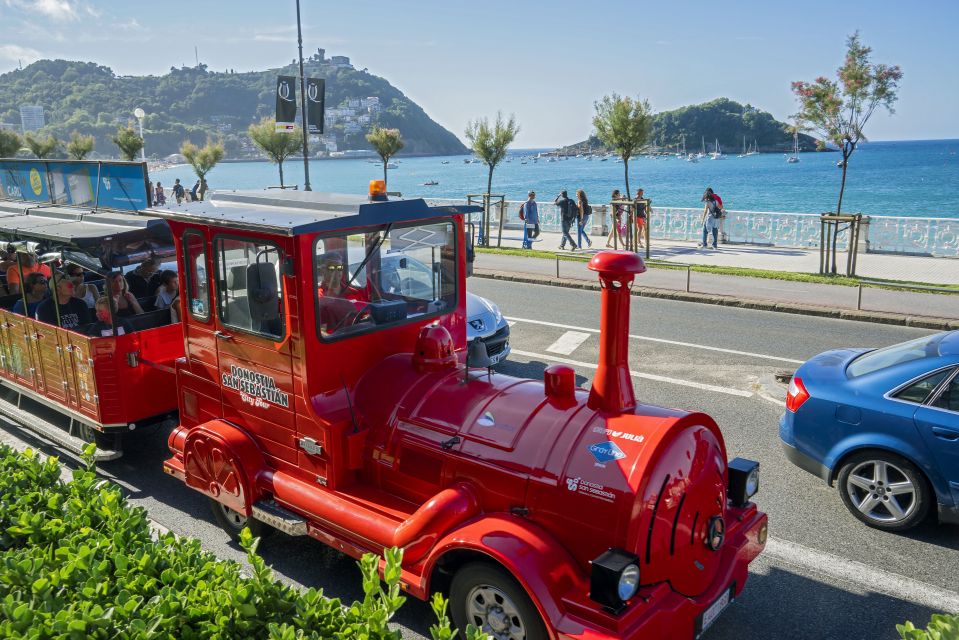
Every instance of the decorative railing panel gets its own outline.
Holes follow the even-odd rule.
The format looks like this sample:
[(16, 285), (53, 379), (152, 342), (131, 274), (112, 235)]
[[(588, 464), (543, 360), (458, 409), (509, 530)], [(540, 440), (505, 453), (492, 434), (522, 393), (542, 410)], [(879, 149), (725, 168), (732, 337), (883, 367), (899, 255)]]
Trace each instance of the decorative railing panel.
[[(959, 257), (959, 219), (870, 216), (862, 218), (864, 225), (860, 233), (861, 250), (875, 251), (943, 257)], [(729, 242), (769, 246), (816, 249), (820, 246), (821, 222), (818, 214), (727, 210), (724, 226)], [(654, 207), (650, 219), (651, 238), (695, 242), (701, 238), (702, 208)], [(504, 226), (512, 231), (504, 236), (515, 236), (515, 229), (521, 225), (517, 212), (522, 201), (508, 201), (502, 208), (494, 206), (491, 217), (491, 234), (495, 240), (501, 212), (505, 213)], [(542, 231), (557, 232), (561, 230), (560, 212), (552, 202), (537, 202)], [(608, 205), (593, 205), (592, 232), (597, 235), (610, 228), (610, 214)], [(466, 201), (455, 199), (428, 199), (431, 204), (462, 205)], [(848, 245), (848, 233), (841, 232), (836, 247), (844, 251)], [(478, 224), (480, 216), (475, 213), (472, 220)]]

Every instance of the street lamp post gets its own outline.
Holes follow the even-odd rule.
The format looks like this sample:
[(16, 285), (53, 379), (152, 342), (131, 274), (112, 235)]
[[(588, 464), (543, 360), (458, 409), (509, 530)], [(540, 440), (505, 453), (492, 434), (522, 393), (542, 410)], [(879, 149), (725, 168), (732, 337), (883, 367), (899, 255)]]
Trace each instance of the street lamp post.
[(145, 141), (143, 127), (143, 119), (145, 116), (145, 111), (141, 108), (137, 107), (134, 112), (134, 116), (138, 119), (140, 135), (143, 144), (141, 147), (141, 159), (144, 163), (146, 161), (145, 152)]
[(300, 5), (299, 0), (296, 0), (297, 24), (297, 29), (299, 53), (300, 98), (301, 100), (301, 118), (303, 141), (303, 154), (305, 179), (304, 188), (305, 191), (311, 191), (309, 171), (308, 134), (308, 120), (306, 108), (306, 97), (304, 71), (303, 63), (302, 42), (300, 11)]

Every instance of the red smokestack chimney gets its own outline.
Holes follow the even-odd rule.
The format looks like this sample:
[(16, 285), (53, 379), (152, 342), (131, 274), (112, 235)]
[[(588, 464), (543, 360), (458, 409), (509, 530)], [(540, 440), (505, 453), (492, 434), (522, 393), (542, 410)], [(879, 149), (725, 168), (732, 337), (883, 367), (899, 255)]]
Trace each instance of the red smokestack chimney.
[(604, 251), (595, 255), (588, 264), (588, 268), (599, 273), (599, 277), (602, 288), (599, 365), (590, 390), (588, 405), (591, 409), (614, 413), (632, 410), (636, 403), (628, 363), (628, 337), (630, 293), (632, 283), (636, 274), (646, 272), (644, 261), (635, 253), (626, 251)]

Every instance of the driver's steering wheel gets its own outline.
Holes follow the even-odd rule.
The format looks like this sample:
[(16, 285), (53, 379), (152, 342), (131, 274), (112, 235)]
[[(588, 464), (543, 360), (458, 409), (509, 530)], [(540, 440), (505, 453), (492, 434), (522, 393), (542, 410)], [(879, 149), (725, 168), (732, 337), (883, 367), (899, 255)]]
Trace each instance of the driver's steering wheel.
[(347, 322), (345, 326), (350, 327), (354, 327), (360, 323), (370, 319), (372, 315), (372, 305), (366, 304), (365, 306), (355, 313), (351, 319)]

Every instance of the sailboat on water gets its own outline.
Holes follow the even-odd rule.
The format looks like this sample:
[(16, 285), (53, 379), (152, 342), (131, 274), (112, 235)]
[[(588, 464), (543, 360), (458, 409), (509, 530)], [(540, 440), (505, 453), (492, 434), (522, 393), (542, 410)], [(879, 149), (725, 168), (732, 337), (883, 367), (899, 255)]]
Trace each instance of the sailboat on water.
[(800, 161), (799, 157), (798, 130), (794, 134), (794, 146), (793, 155), (787, 158), (787, 163), (797, 163)]
[(718, 142), (718, 137), (714, 144), (714, 151), (711, 155), (711, 159), (714, 160), (725, 159), (721, 152), (721, 149)]
[(744, 135), (743, 138), (743, 151), (740, 155), (736, 156), (741, 158), (746, 157), (748, 154), (746, 144), (746, 139)]

